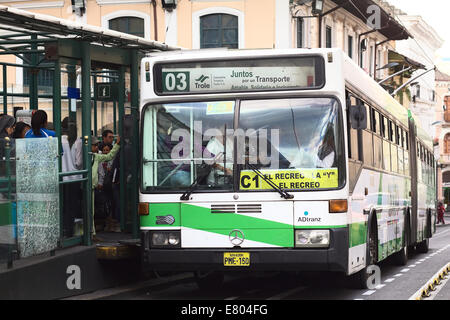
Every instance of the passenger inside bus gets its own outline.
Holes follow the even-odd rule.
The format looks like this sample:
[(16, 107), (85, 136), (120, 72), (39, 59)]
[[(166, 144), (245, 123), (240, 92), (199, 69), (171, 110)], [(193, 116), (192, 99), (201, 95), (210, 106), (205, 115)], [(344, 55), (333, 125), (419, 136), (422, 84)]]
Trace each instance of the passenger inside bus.
[(233, 174), (233, 157), (234, 153), (233, 140), (233, 136), (226, 135), (226, 125), (221, 126), (219, 134), (211, 138), (206, 147), (209, 152), (214, 163), (212, 164), (213, 168), (208, 176), (208, 184), (213, 185), (219, 185), (230, 184), (230, 179)]

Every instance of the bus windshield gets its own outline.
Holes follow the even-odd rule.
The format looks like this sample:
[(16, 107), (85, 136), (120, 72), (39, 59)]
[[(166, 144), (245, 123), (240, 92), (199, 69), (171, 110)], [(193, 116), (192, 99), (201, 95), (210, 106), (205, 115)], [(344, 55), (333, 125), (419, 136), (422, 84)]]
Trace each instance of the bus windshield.
[(343, 185), (345, 178), (344, 146), (339, 105), (334, 98), (298, 98), (292, 99), (240, 100), (239, 128), (233, 126), (237, 101), (220, 101), (176, 103), (148, 106), (144, 111), (143, 136), (143, 191), (185, 191), (192, 183), (197, 182), (196, 189), (203, 190), (226, 190), (231, 191), (238, 187), (240, 191), (274, 190), (271, 186), (255, 173), (255, 167), (282, 189), (297, 190), (335, 189)]
[[(256, 177), (248, 163), (253, 164), (281, 189), (299, 190), (332, 189), (343, 185), (345, 177), (344, 145), (340, 119), (339, 106), (336, 100), (331, 98), (300, 98), (290, 99), (247, 100), (241, 102), (239, 126), (247, 133), (248, 140), (245, 163), (240, 173), (240, 190), (268, 190), (272, 188)], [(252, 130), (256, 130), (253, 134), (255, 142), (251, 143), (252, 135)]]

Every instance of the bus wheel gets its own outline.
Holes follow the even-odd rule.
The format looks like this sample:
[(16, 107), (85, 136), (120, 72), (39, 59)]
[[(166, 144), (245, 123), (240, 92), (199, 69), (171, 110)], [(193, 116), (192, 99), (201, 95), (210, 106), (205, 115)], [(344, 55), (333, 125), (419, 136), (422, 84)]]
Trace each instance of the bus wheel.
[(223, 285), (224, 277), (223, 273), (219, 272), (204, 272), (198, 271), (194, 273), (194, 274), (197, 285), (200, 290), (208, 291), (219, 288)]
[(408, 246), (409, 238), (409, 231), (407, 228), (405, 231), (405, 234), (403, 246), (401, 250), (395, 254), (395, 261), (397, 265), (403, 266), (407, 264), (409, 253), (409, 244)]
[(422, 253), (427, 253), (429, 249), (429, 240), (430, 239), (426, 238), (416, 246), (417, 252)]

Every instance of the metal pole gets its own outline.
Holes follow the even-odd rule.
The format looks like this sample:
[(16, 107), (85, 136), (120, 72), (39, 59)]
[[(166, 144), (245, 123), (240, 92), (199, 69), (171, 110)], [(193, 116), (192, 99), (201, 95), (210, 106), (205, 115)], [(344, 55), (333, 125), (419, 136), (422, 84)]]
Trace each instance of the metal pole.
[[(30, 109), (33, 110), (37, 110), (38, 108), (38, 74), (36, 69), (31, 69), (30, 72), (31, 72), (30, 77), (30, 102)], [(38, 63), (37, 43), (32, 43), (31, 49), (33, 49), (28, 52), (32, 52), (31, 55), (31, 65), (35, 67)], [(36, 40), (37, 36), (32, 34), (31, 39), (32, 40)]]
[[(74, 88), (76, 87), (76, 67), (72, 65), (68, 65), (67, 67), (68, 77), (68, 86)], [(71, 108), (71, 99), (69, 99), (69, 118), (71, 121), (72, 122), (76, 123), (76, 110), (73, 112)]]
[(85, 206), (83, 223), (84, 229), (83, 241), (85, 245), (91, 245), (91, 236), (93, 220), (92, 213), (93, 206), (92, 205), (92, 171), (90, 151), (91, 145), (91, 76), (91, 67), (90, 44), (87, 42), (81, 42), (82, 58), (82, 135), (84, 140), (83, 147), (83, 166), (85, 170), (88, 170), (87, 176), (87, 180), (84, 184), (84, 193), (85, 195), (84, 208)]
[(394, 91), (391, 95), (391, 96), (395, 96), (400, 90), (407, 86), (411, 83), (415, 81), (417, 79), (430, 72), (435, 70), (437, 68), (435, 67), (431, 69), (426, 71), (419, 75), (411, 79), (407, 82), (405, 83)]
[(117, 124), (116, 126), (117, 118), (117, 107), (115, 99), (113, 102), (113, 129), (114, 133), (117, 133)]
[[(10, 161), (10, 142), (9, 137), (5, 138), (6, 145), (5, 146), (6, 168), (6, 176), (8, 180), (7, 186), (8, 192), (7, 194), (8, 200), (11, 204), (11, 182)], [(12, 247), (11, 243), (8, 243), (8, 251), (7, 264), (7, 268), (10, 269), (13, 267), (13, 254)], [(10, 207), (11, 209), (10, 213), (11, 215), (11, 223), (12, 221), (12, 207)]]
[(7, 114), (7, 77), (7, 66), (5, 65), (3, 65), (3, 113), (6, 114)]
[(133, 136), (131, 141), (132, 149), (132, 162), (131, 166), (132, 174), (132, 182), (131, 186), (132, 192), (131, 208), (132, 226), (132, 233), (134, 238), (138, 238), (139, 226), (139, 222), (137, 213), (138, 211), (138, 201), (139, 197), (138, 190), (139, 190), (138, 185), (139, 181), (138, 176), (139, 168), (138, 164), (139, 160), (139, 134), (138, 136), (139, 128), (139, 67), (138, 50), (131, 50), (131, 69), (130, 76), (131, 98), (131, 111), (133, 122)]
[[(58, 138), (58, 172), (61, 172), (62, 165), (61, 162), (62, 149), (61, 142), (61, 70), (61, 65), (59, 60), (57, 60), (54, 65), (53, 80), (53, 123), (56, 135)], [(64, 238), (63, 237), (63, 204), (62, 189), (59, 184), (59, 195), (60, 229), (60, 239)]]
[(97, 108), (97, 99), (98, 97), (96, 89), (97, 87), (97, 78), (94, 74), (93, 78), (94, 88), (93, 106), (93, 110), (94, 128), (93, 133), (94, 131), (94, 136), (97, 136)]
[[(125, 187), (126, 183), (125, 178), (125, 155), (124, 151), (125, 143), (126, 143), (124, 138), (121, 142), (120, 155), (120, 198), (119, 202), (120, 208), (120, 226), (121, 230), (125, 230), (126, 224), (126, 217), (125, 212), (126, 204), (125, 202), (127, 198), (125, 195)], [(123, 119), (125, 112), (124, 113), (125, 85), (125, 67), (121, 66), (120, 68), (118, 88), (118, 113), (119, 117), (118, 122), (119, 129), (119, 133), (123, 138)]]
[(390, 79), (398, 75), (410, 70), (411, 69), (413, 68), (411, 67), (407, 67), (409, 68), (406, 68), (389, 76), (386, 78), (378, 82), (378, 84), (381, 84)]

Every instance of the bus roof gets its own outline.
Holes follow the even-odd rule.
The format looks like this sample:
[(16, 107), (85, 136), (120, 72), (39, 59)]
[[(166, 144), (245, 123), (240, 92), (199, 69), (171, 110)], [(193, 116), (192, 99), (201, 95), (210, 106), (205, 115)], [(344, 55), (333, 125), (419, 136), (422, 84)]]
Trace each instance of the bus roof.
[(396, 118), (399, 121), (407, 128), (409, 127), (408, 122), (408, 118), (411, 117), (414, 121), (417, 127), (417, 136), (428, 148), (433, 149), (433, 140), (423, 128), (419, 119), (413, 112), (407, 109), (394, 98), (382, 87), (350, 58), (345, 54), (343, 54), (344, 60), (344, 76), (346, 83), (348, 83), (359, 91), (364, 93), (364, 97), (370, 100), (371, 103), (377, 106), (382, 110)]
[[(222, 59), (257, 56), (266, 57), (309, 54), (308, 55), (320, 54), (324, 56), (331, 52), (334, 56), (334, 59), (343, 59), (342, 65), (345, 82), (364, 94), (365, 98), (388, 114), (394, 117), (407, 128), (409, 115), (408, 110), (395, 99), (371, 77), (363, 70), (339, 48), (301, 49), (240, 49), (214, 48), (213, 49), (181, 50), (148, 53), (144, 59), (155, 58), (159, 61), (209, 59), (207, 58)], [(411, 116), (416, 124), (419, 139), (423, 141), (426, 146), (432, 149), (433, 144), (432, 139), (421, 126), (420, 122), (417, 116), (412, 114)]]

